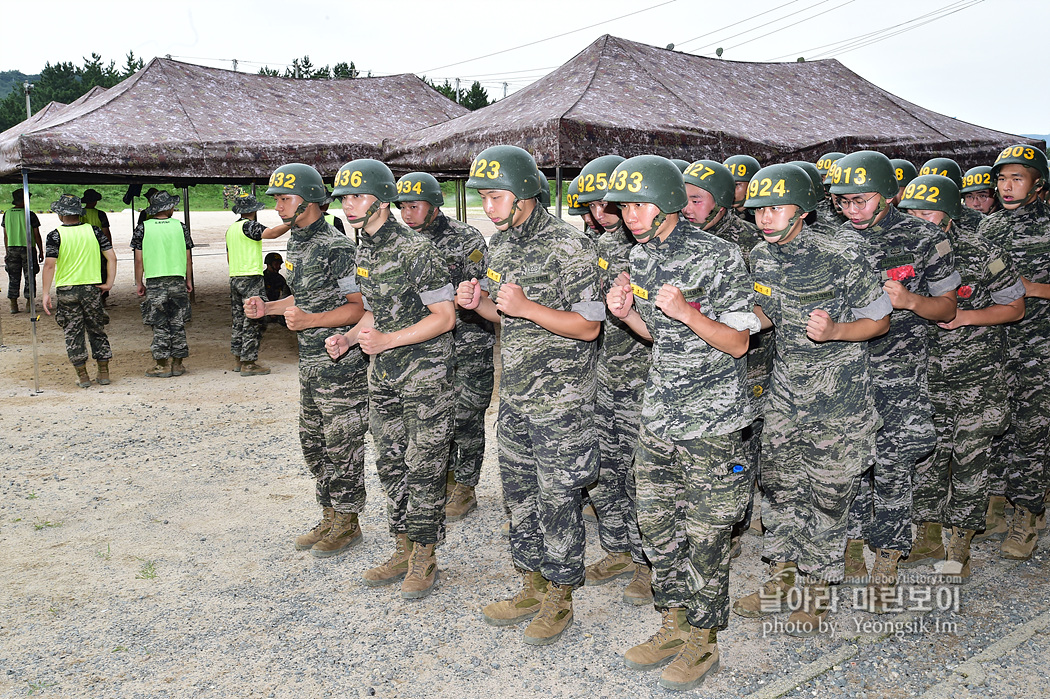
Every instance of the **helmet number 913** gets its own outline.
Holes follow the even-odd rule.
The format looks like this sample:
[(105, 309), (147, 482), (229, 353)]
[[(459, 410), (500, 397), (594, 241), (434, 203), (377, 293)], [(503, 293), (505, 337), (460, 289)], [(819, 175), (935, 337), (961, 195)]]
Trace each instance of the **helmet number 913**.
[(286, 173), (282, 171), (276, 171), (271, 177), (269, 183), (269, 187), (281, 187), (290, 189), (294, 189), (296, 177), (294, 173)]
[(836, 184), (842, 183), (847, 184), (862, 185), (867, 182), (866, 168), (862, 167), (844, 169), (836, 163), (831, 172), (832, 182)]
[(489, 161), (485, 159), (476, 159), (470, 173), (470, 177), (474, 177), (482, 179), (495, 179), (499, 177), (500, 173), (501, 165), (499, 161)]

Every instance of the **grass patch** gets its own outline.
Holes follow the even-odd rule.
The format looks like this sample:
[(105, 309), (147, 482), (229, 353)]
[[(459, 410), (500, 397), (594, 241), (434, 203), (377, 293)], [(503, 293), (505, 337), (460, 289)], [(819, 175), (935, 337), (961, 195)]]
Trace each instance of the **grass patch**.
[(27, 681), (28, 685), (28, 695), (32, 695), (38, 692), (51, 687), (57, 686), (57, 682), (45, 681), (41, 681), (37, 682)]
[(144, 561), (139, 571), (135, 576), (136, 579), (151, 580), (157, 578), (157, 572), (155, 568), (155, 562), (151, 560), (147, 561)]
[(47, 528), (55, 528), (61, 526), (61, 522), (55, 522), (48, 520), (42, 520), (34, 523), (34, 528), (38, 531)]

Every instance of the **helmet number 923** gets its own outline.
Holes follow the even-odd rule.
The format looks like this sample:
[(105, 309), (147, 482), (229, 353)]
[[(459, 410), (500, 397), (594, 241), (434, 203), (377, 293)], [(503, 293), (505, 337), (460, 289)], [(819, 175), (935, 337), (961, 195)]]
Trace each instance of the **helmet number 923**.
[(499, 161), (489, 161), (482, 158), (476, 160), (469, 174), (472, 177), (483, 179), (497, 179), (500, 175), (501, 165)]
[(296, 177), (294, 173), (288, 173), (278, 170), (271, 177), (269, 181), (269, 187), (281, 187), (290, 189), (294, 189)]

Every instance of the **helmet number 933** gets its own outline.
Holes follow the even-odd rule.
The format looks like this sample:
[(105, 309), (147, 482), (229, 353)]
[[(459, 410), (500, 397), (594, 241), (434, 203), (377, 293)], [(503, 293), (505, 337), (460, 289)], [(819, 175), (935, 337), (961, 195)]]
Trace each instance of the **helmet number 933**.
[(269, 187), (281, 187), (290, 189), (294, 189), (296, 177), (294, 173), (288, 173), (278, 170), (271, 177), (269, 181)]
[(614, 189), (620, 191), (626, 190), (635, 193), (641, 191), (644, 175), (639, 171), (634, 171), (629, 173), (625, 170), (615, 171), (610, 179), (608, 189)]
[(500, 175), (501, 165), (499, 161), (491, 161), (482, 158), (475, 160), (469, 176), (481, 179), (497, 179)]
[(748, 184), (748, 197), (770, 197), (772, 192), (776, 194), (780, 197), (784, 197), (786, 193), (786, 184), (784, 180), (780, 179), (774, 184), (771, 178), (763, 178), (760, 180), (753, 180)]

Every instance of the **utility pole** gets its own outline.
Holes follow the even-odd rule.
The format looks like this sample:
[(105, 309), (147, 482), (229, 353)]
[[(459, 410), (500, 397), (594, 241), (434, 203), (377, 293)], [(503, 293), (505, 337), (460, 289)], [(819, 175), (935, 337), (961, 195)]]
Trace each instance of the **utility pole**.
[(34, 86), (26, 81), (24, 81), (23, 86), (25, 96), (26, 104), (26, 109), (27, 119), (32, 116), (31, 106), (30, 93)]
[(457, 104), (460, 103), (460, 78), (456, 78), (455, 83), (455, 88), (456, 100), (455, 100)]
[(502, 87), (503, 85), (503, 99), (506, 99), (507, 95), (508, 84), (507, 82), (503, 82)]
[(238, 69), (238, 60), (236, 59), (232, 59), (232, 68), (235, 73)]

